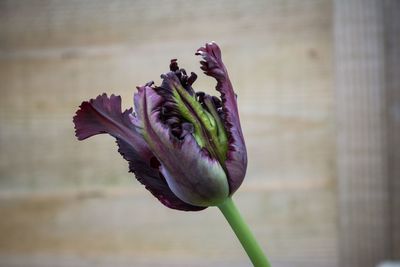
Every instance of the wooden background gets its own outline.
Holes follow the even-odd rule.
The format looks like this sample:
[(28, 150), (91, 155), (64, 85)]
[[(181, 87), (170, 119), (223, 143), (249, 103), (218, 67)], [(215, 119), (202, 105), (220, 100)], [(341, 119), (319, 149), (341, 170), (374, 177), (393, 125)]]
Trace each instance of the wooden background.
[[(214, 207), (198, 213), (184, 213), (163, 208), (127, 171), (127, 164), (119, 155), (112, 137), (100, 136), (80, 143), (74, 137), (72, 117), (80, 102), (105, 92), (123, 95), (123, 107), (130, 107), (135, 86), (154, 79), (159, 84), (159, 75), (166, 71), (170, 58), (178, 58), (181, 66), (201, 74), (194, 50), (212, 39), (221, 45), (223, 56), (239, 98), (240, 112), (249, 154), (249, 166), (246, 180), (235, 196), (238, 206), (276, 267), (292, 266), (323, 267), (338, 266), (338, 248), (335, 131), (332, 46), (333, 41), (332, 4), (330, 0), (206, 1), (2, 1), (0, 8), (0, 266), (250, 266), (250, 262), (219, 212)], [(200, 74), (194, 88), (212, 92), (215, 82)]]

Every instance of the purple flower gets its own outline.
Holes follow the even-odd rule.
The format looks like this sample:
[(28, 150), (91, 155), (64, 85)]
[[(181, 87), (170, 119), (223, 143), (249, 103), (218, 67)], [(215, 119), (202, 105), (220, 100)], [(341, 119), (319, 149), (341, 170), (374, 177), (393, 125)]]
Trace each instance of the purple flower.
[(137, 87), (138, 91), (134, 96), (135, 111), (131, 109), (121, 112), (121, 97), (113, 95), (109, 97), (105, 94), (82, 103), (73, 120), (77, 138), (82, 140), (97, 134), (107, 133), (116, 138), (119, 153), (129, 162), (129, 169), (144, 186), (167, 207), (180, 210), (195, 211), (220, 204), (236, 191), (242, 182), (246, 171), (247, 163), (247, 155), (239, 118), (236, 96), (221, 57), (221, 52), (217, 44), (212, 42), (198, 49), (196, 55), (202, 56), (201, 68), (206, 75), (214, 77), (217, 82), (216, 88), (220, 93), (220, 98), (200, 92), (195, 92), (192, 86), (197, 77), (195, 73), (188, 75), (184, 69), (179, 69), (176, 59), (171, 60), (169, 72), (162, 75), (162, 84), (156, 87), (152, 81), (143, 86)]

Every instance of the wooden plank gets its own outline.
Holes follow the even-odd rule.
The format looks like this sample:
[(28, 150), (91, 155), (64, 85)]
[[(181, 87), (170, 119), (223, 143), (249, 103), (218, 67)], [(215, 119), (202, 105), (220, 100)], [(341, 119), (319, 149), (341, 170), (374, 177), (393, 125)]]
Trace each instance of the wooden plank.
[[(272, 257), (276, 266), (337, 266), (336, 226), (335, 168), (332, 78), (332, 9), (330, 0), (292, 0), (244, 1), (173, 1), (51, 1), (0, 1), (0, 212), (5, 219), (0, 224), (0, 265), (13, 266), (186, 266), (244, 266), (249, 263), (219, 214), (212, 210), (198, 215), (169, 211), (154, 200), (127, 170), (127, 163), (117, 154), (113, 139), (103, 135), (84, 142), (75, 141), (71, 119), (80, 102), (105, 91), (123, 95), (123, 107), (130, 107), (135, 86), (153, 79), (159, 83), (159, 74), (167, 70), (169, 59), (177, 57), (187, 70), (200, 73), (198, 60), (193, 52), (206, 41), (215, 40), (221, 45), (225, 61), (239, 97), (240, 112), (249, 152), (248, 176), (237, 195), (239, 205)], [(194, 87), (211, 93), (216, 83), (200, 74)], [(205, 238), (211, 234), (212, 242)], [(150, 237), (145, 232), (155, 232)], [(224, 231), (216, 230), (221, 225)]]
[[(159, 82), (159, 74), (166, 71), (170, 57), (178, 57), (187, 69), (199, 72), (198, 59), (193, 56), (194, 49), (214, 36), (220, 40), (226, 62), (239, 97), (240, 110), (249, 150), (250, 161), (248, 180), (286, 180), (298, 183), (299, 179), (315, 179), (317, 183), (334, 180), (334, 158), (330, 29), (330, 1), (307, 1), (300, 5), (295, 1), (271, 1), (266, 4), (262, 1), (243, 3), (223, 9), (216, 9), (208, 1), (195, 6), (201, 10), (189, 24), (188, 28), (194, 27), (201, 21), (202, 28), (184, 36), (180, 26), (169, 29), (170, 39), (164, 39), (163, 32), (168, 29), (160, 21), (171, 19), (164, 11), (170, 8), (159, 4), (157, 8), (150, 8), (146, 1), (130, 5), (124, 2), (116, 2), (115, 7), (87, 1), (79, 5), (71, 2), (50, 2), (49, 7), (31, 2), (32, 6), (3, 1), (1, 10), (5, 16), (0, 16), (4, 23), (0, 23), (3, 48), (0, 52), (0, 75), (2, 96), (0, 100), (1, 127), (0, 131), (2, 188), (31, 190), (69, 186), (78, 187), (94, 184), (127, 184), (117, 177), (126, 177), (126, 165), (115, 151), (113, 141), (105, 135), (79, 144), (74, 140), (71, 119), (80, 102), (106, 91), (122, 95), (125, 107), (131, 107), (134, 87), (153, 79)], [(115, 27), (118, 33), (117, 21), (126, 33), (125, 39), (114, 42), (91, 43), (91, 35), (97, 31), (105, 39)], [(128, 37), (137, 35), (139, 30), (148, 27), (160, 34), (156, 41), (146, 36), (147, 44), (131, 42)], [(218, 23), (212, 19), (206, 20), (207, 12), (217, 12), (220, 23), (233, 30), (228, 34), (223, 34), (210, 25)], [(213, 92), (214, 81), (200, 75), (196, 88)], [(176, 6), (179, 15), (175, 20), (185, 20), (189, 7), (185, 4)], [(129, 14), (124, 8), (135, 14), (143, 9), (150, 13), (143, 21)], [(110, 21), (106, 28), (101, 27), (99, 20), (104, 19), (106, 13)], [(254, 16), (261, 10), (272, 16)], [(240, 20), (231, 18), (236, 11), (242, 16)], [(28, 33), (23, 25), (32, 24)], [(120, 17), (116, 17), (115, 9), (121, 11)], [(82, 23), (85, 27), (76, 27), (75, 23)], [(281, 28), (278, 32), (272, 29), (277, 25)], [(84, 30), (90, 28), (89, 34)]]
[(335, 47), (338, 130), (338, 169), (340, 222), (339, 237), (340, 259), (340, 266), (375, 266), (381, 261), (389, 257), (390, 244), (389, 188), (387, 176), (387, 139), (385, 93), (385, 85), (384, 22), (383, 1), (370, 0), (366, 1), (352, 0), (335, 1)]
[(385, 58), (385, 71), (386, 95), (388, 126), (388, 151), (388, 172), (390, 200), (390, 214), (391, 218), (390, 227), (391, 242), (390, 255), (392, 259), (400, 260), (400, 171), (400, 84), (400, 49), (399, 45), (400, 41), (400, 1), (386, 0), (385, 3), (385, 47), (386, 51)]
[[(96, 261), (100, 264), (121, 264), (117, 266), (160, 266), (166, 264), (181, 266), (215, 266), (216, 262), (222, 266), (251, 266), (244, 252), (223, 217), (216, 208), (209, 208), (203, 212), (193, 213), (180, 212), (164, 208), (152, 196), (141, 190), (119, 192), (114, 189), (100, 189), (96, 191), (84, 191), (75, 194), (43, 195), (3, 198), (0, 202), (0, 213), (5, 220), (0, 220), (0, 266), (22, 266), (28, 259), (32, 260), (32, 267), (38, 261), (46, 266), (97, 266)], [(336, 257), (335, 250), (335, 211), (325, 209), (335, 200), (335, 194), (329, 190), (295, 190), (288, 194), (284, 192), (241, 192), (236, 195), (237, 204), (263, 247), (271, 257), (276, 266), (335, 266)]]

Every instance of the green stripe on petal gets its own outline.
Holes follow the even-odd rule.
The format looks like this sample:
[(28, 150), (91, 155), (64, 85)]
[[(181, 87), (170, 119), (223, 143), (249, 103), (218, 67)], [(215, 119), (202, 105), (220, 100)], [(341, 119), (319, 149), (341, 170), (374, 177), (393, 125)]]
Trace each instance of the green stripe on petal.
[(193, 124), (194, 128), (193, 135), (198, 145), (202, 148), (206, 148), (210, 153), (213, 156), (219, 160), (223, 164), (226, 158), (226, 154), (228, 147), (227, 136), (222, 122), (214, 106), (207, 107), (209, 111), (202, 106), (196, 99), (196, 98), (187, 92), (173, 72), (162, 75), (162, 77), (172, 92), (173, 99), (176, 103), (180, 114), (184, 119)]
[(213, 140), (213, 141), (216, 145), (217, 153), (224, 163), (226, 159), (226, 155), (228, 148), (228, 140), (224, 125), (218, 114), (213, 102), (210, 97), (205, 97), (204, 102), (210, 112), (215, 119), (217, 132), (216, 135), (218, 139), (219, 140)]

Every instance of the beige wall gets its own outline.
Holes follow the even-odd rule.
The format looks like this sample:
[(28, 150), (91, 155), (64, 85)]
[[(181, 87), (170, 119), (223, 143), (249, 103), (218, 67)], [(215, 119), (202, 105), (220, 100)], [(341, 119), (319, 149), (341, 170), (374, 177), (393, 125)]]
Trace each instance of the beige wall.
[[(250, 266), (246, 256), (220, 214), (214, 207), (199, 213), (184, 213), (163, 208), (127, 171), (127, 164), (118, 154), (113, 140), (107, 136), (100, 136), (80, 143), (74, 139), (72, 117), (80, 102), (104, 92), (122, 94), (125, 108), (131, 106), (134, 87), (150, 80), (160, 81), (159, 74), (166, 71), (170, 58), (178, 58), (181, 66), (201, 74), (193, 52), (207, 41), (215, 40), (220, 44), (225, 62), (238, 95), (242, 122), (249, 153), (249, 168), (246, 180), (235, 196), (237, 203), (275, 266), (336, 266), (337, 258), (336, 201), (333, 97), (332, 86), (332, 9), (330, 0), (270, 0), (256, 1), (0, 1), (0, 215), (0, 266)], [(202, 75), (195, 84), (195, 89), (213, 92), (213, 81)]]

